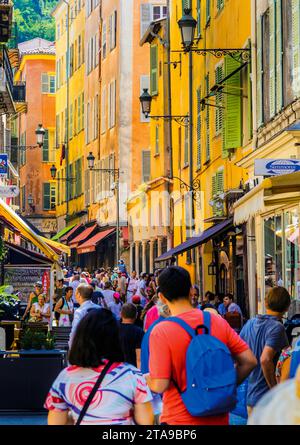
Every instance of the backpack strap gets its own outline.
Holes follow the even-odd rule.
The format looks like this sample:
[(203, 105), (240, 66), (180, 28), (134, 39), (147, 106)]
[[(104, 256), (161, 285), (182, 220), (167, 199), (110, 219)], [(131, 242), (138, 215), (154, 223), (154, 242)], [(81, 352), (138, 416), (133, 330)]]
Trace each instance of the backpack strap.
[(207, 311), (203, 311), (204, 320), (204, 324), (205, 326), (208, 330), (208, 334), (210, 334), (211, 330), (211, 316), (209, 312)]
[(169, 317), (165, 320), (169, 322), (170, 321), (175, 323), (179, 325), (193, 338), (196, 336), (196, 333), (194, 329), (189, 326), (186, 322), (178, 317)]

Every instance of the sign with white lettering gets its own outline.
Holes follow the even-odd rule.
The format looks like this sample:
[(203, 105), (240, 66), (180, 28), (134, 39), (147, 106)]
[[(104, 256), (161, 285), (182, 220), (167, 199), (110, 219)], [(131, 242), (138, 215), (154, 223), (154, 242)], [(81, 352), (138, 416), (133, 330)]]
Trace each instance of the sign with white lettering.
[(255, 176), (274, 176), (286, 174), (293, 173), (300, 171), (300, 160), (290, 159), (255, 159), (255, 170), (254, 172)]
[(0, 197), (10, 198), (14, 198), (18, 196), (20, 192), (18, 187), (16, 186), (0, 186)]

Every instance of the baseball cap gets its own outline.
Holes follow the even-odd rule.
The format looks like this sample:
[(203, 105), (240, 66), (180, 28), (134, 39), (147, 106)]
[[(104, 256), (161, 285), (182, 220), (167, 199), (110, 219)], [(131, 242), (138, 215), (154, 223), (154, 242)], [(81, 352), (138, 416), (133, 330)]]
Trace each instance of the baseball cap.
[(134, 303), (139, 304), (141, 300), (140, 297), (141, 296), (135, 295), (132, 297), (132, 303)]
[(43, 288), (41, 287), (43, 286), (41, 281), (37, 281), (35, 284), (36, 288), (37, 287)]
[(120, 294), (117, 292), (116, 291), (113, 295), (114, 298), (119, 299), (120, 299)]

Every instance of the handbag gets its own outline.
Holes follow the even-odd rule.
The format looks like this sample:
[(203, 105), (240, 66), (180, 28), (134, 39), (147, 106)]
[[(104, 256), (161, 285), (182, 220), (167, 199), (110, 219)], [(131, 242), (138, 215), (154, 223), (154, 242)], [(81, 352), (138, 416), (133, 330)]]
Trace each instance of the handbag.
[(109, 361), (104, 368), (99, 376), (99, 377), (93, 388), (86, 401), (81, 411), (77, 421), (76, 426), (80, 425), (92, 401), (104, 378), (108, 371), (111, 366), (112, 366), (113, 362)]

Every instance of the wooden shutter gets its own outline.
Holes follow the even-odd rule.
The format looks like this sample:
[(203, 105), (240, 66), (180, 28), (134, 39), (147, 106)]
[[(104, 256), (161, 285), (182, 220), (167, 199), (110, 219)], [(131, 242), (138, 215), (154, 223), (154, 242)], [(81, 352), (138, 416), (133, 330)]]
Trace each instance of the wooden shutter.
[(151, 45), (150, 50), (150, 93), (152, 96), (158, 94), (158, 45)]
[(150, 180), (150, 171), (151, 157), (151, 153), (149, 150), (147, 150), (142, 151), (142, 174), (143, 182), (149, 182)]
[(47, 130), (45, 130), (45, 133), (44, 138), (42, 151), (43, 155), (43, 162), (49, 162), (49, 131)]
[[(216, 95), (216, 105), (217, 107), (215, 113), (215, 127), (216, 133), (217, 135), (221, 133), (223, 126), (223, 116), (222, 101), (222, 97), (223, 97), (222, 93), (217, 92)], [(223, 78), (223, 67), (224, 66), (220, 65), (216, 67), (215, 72), (215, 80), (216, 84), (222, 83), (221, 82)]]
[(201, 0), (197, 0), (197, 36), (200, 37), (201, 35)]
[(197, 169), (200, 169), (201, 167), (201, 90), (200, 86), (197, 90)]
[(224, 191), (224, 170), (222, 169), (223, 170), (219, 170), (216, 175), (216, 182), (217, 180), (216, 188), (217, 194), (223, 193)]
[(41, 78), (41, 87), (42, 93), (48, 93), (49, 91), (49, 77), (47, 73), (42, 73)]
[(147, 30), (151, 22), (151, 9), (152, 5), (150, 4), (141, 4), (140, 11), (140, 36), (141, 40)]
[(277, 0), (276, 3), (276, 112), (278, 112), (282, 109), (283, 105), (283, 37), (282, 14), (282, 0)]
[(108, 115), (108, 127), (110, 130), (111, 126), (111, 116), (112, 118), (111, 111), (111, 102), (112, 104), (111, 97), (112, 83), (109, 83), (108, 86), (108, 96), (107, 103), (108, 107), (107, 111)]
[(189, 161), (189, 130), (188, 125), (185, 125), (184, 130), (184, 166), (188, 165)]
[(84, 93), (82, 93), (81, 98), (81, 130), (85, 129), (84, 128)]
[[(214, 174), (211, 179), (211, 198), (213, 201), (216, 197), (217, 193), (217, 179), (216, 174)], [(216, 208), (214, 205), (213, 207), (213, 212), (214, 216), (216, 212)]]
[(103, 22), (102, 29), (102, 56), (104, 60), (106, 57), (107, 43), (106, 26), (106, 22)]
[(108, 26), (107, 33), (108, 37), (107, 42), (107, 50), (108, 52), (112, 50), (112, 15), (110, 15), (108, 19)]
[(211, 14), (211, 7), (210, 0), (206, 0), (206, 23), (210, 20)]
[(270, 78), (269, 83), (269, 95), (270, 117), (273, 118), (276, 113), (276, 15), (275, 0), (269, 0), (269, 13), (270, 33), (270, 37), (269, 44), (270, 48), (269, 55), (269, 74)]
[[(250, 140), (253, 136), (253, 112), (252, 91), (252, 59), (251, 56), (248, 64), (247, 67), (247, 76), (248, 106), (248, 130), (249, 138)], [(248, 47), (249, 47), (251, 52), (251, 41), (249, 41), (249, 43)]]
[(50, 210), (50, 183), (43, 183), (43, 209), (46, 210)]
[(300, 95), (300, 0), (292, 0), (292, 38), (293, 60), (293, 89), (295, 98)]
[[(210, 113), (209, 106), (206, 106), (206, 150), (206, 161), (209, 161), (211, 157), (210, 146)], [(209, 74), (208, 72), (205, 78), (206, 88), (206, 95), (208, 95), (210, 90), (209, 85)]]
[(155, 130), (155, 154), (158, 155), (159, 153), (159, 127), (160, 126), (156, 125)]
[[(225, 87), (227, 92), (232, 94), (225, 94), (224, 102), (225, 106), (224, 137), (225, 137), (224, 146), (224, 150), (231, 150), (240, 147), (242, 144), (242, 100), (241, 77), (240, 71), (228, 79)], [(229, 76), (233, 72), (240, 66), (240, 63), (229, 56), (225, 56), (225, 77)]]
[(70, 131), (69, 137), (72, 138), (73, 136), (73, 104), (70, 105), (70, 109), (69, 126), (69, 133)]
[(263, 25), (263, 16), (260, 17), (257, 23), (257, 126), (260, 127), (263, 123), (263, 90), (262, 92), (263, 84), (263, 35), (262, 31)]
[(77, 128), (78, 134), (81, 130), (81, 95), (78, 96), (77, 115)]
[(101, 133), (104, 133), (106, 130), (106, 87), (103, 87), (102, 91), (101, 104)]

